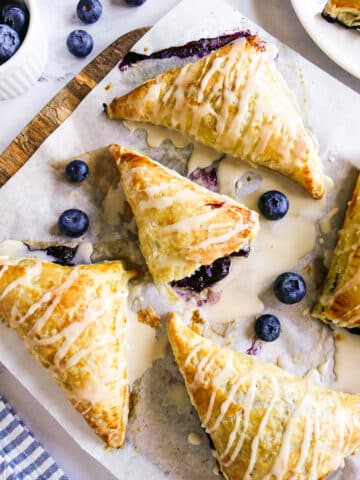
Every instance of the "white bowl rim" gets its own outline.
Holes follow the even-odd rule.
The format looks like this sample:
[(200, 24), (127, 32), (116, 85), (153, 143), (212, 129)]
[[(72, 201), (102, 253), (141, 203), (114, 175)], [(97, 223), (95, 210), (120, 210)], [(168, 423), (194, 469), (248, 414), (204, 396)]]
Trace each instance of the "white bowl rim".
[(31, 32), (34, 28), (34, 23), (35, 19), (34, 16), (34, 12), (35, 8), (34, 7), (36, 0), (25, 0), (28, 9), (29, 15), (29, 23), (27, 31), (23, 41), (18, 49), (12, 57), (11, 57), (5, 62), (0, 66), (0, 72), (3, 72), (9, 68), (11, 68), (18, 58), (20, 52), (24, 50), (25, 44), (27, 44), (29, 40)]

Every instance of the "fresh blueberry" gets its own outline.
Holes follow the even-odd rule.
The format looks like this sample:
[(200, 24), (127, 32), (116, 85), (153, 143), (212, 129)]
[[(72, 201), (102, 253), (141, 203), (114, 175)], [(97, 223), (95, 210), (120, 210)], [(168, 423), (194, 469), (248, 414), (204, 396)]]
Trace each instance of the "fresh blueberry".
[(18, 32), (19, 35), (23, 37), (25, 35), (28, 24), (28, 12), (24, 9), (15, 5), (11, 4), (5, 6), (2, 11), (2, 19), (3, 23), (9, 26), (13, 29)]
[(21, 43), (19, 35), (16, 31), (7, 25), (0, 24), (0, 65), (7, 61), (17, 50)]
[(266, 219), (271, 220), (278, 220), (282, 218), (287, 214), (289, 207), (289, 201), (287, 197), (283, 193), (274, 190), (266, 192), (261, 196), (258, 202), (258, 206), (261, 212)]
[(304, 297), (306, 293), (306, 284), (303, 278), (299, 275), (295, 273), (291, 272), (286, 272), (277, 277), (274, 283), (273, 288), (274, 293), (278, 300), (283, 303), (288, 304), (294, 304), (300, 302)]
[(202, 266), (193, 273), (190, 277), (187, 277), (178, 281), (172, 282), (172, 286), (189, 289), (197, 292), (201, 292), (201, 291), (226, 277), (230, 271), (231, 261), (230, 257), (223, 257), (225, 258), (220, 258), (210, 265), (206, 266)]
[(125, 0), (125, 4), (126, 3), (131, 6), (140, 6), (145, 3), (146, 0)]
[(89, 219), (86, 213), (80, 210), (76, 209), (70, 209), (63, 212), (60, 216), (58, 222), (58, 226), (61, 233), (65, 235), (73, 238), (77, 238), (81, 236), (88, 230), (89, 224)]
[(79, 57), (84, 57), (88, 55), (92, 51), (93, 47), (93, 40), (90, 34), (83, 30), (74, 30), (68, 35), (66, 44), (68, 49), (74, 56)]
[(99, 0), (80, 0), (77, 6), (77, 15), (79, 19), (83, 22), (87, 24), (91, 24), (97, 22), (101, 16), (102, 12), (102, 5)]
[(83, 161), (81, 160), (73, 160), (66, 166), (65, 171), (66, 176), (68, 180), (74, 183), (79, 183), (83, 181), (88, 177), (89, 173), (89, 168), (87, 164)]
[(280, 322), (276, 316), (269, 314), (264, 314), (257, 318), (255, 324), (255, 332), (257, 337), (261, 340), (267, 342), (271, 342), (275, 340), (279, 337), (281, 329)]

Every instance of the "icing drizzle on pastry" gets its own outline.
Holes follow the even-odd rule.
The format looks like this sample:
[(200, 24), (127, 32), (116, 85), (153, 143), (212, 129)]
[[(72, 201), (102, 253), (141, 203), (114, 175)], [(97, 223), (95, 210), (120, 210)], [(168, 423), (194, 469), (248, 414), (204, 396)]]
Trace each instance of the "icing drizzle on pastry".
[[(68, 268), (66, 277), (55, 288), (44, 293), (37, 302), (32, 303), (27, 310), (23, 311), (18, 304), (24, 297), (21, 293), (26, 287), (32, 287), (32, 283), (42, 274), (44, 264), (41, 260), (33, 259), (10, 259), (1, 256), (0, 279), (8, 272), (10, 265), (15, 265), (27, 262), (21, 275), (14, 280), (4, 286), (0, 294), (0, 300), (4, 300), (15, 288), (19, 289), (18, 301), (11, 306), (9, 323), (12, 328), (19, 329), (27, 347), (36, 356), (40, 355), (38, 348), (49, 346), (58, 343), (50, 369), (57, 376), (65, 378), (74, 367), (86, 357), (99, 349), (103, 349), (115, 342), (120, 345), (125, 333), (125, 324), (119, 311), (115, 324), (113, 335), (104, 334), (98, 342), (94, 342), (82, 348), (77, 348), (76, 343), (80, 336), (84, 335), (86, 330), (106, 315), (111, 315), (113, 297), (118, 302), (126, 302), (127, 290), (123, 285), (119, 285), (118, 291), (111, 291), (112, 298), (96, 298), (96, 292), (100, 286), (97, 276), (93, 276), (94, 282), (90, 282), (86, 292), (85, 310), (81, 312), (81, 305), (76, 303), (68, 310), (69, 320), (66, 324), (48, 332), (44, 329), (60, 303), (64, 294), (70, 290), (79, 279), (82, 267)], [(101, 369), (101, 373), (92, 370), (91, 378), (68, 390), (68, 395), (72, 398), (84, 400), (93, 404), (104, 401), (112, 400), (114, 396), (114, 388), (118, 389), (127, 388), (127, 381), (126, 374), (121, 378), (115, 378), (114, 375), (119, 375), (119, 370), (114, 371), (114, 365), (106, 369)], [(125, 355), (121, 348), (119, 356)], [(76, 314), (78, 318), (75, 322), (73, 319)], [(25, 325), (25, 321), (29, 321), (29, 326)], [(36, 316), (40, 310), (41, 314)]]
[[(216, 433), (224, 421), (232, 421), (234, 425), (229, 434), (227, 442), (223, 448), (223, 452), (219, 452), (219, 462), (226, 468), (231, 467), (248, 439), (251, 422), (251, 416), (255, 414), (253, 409), (264, 408), (256, 433), (252, 433), (249, 458), (246, 471), (242, 479), (251, 480), (256, 464), (259, 453), (260, 442), (264, 439), (265, 432), (275, 406), (280, 399), (280, 390), (277, 377), (268, 373), (264, 379), (264, 370), (260, 371), (256, 361), (249, 359), (252, 363), (244, 374), (240, 374), (228, 358), (224, 367), (214, 364), (216, 359), (220, 358), (225, 350), (219, 349), (213, 350), (202, 357), (203, 342), (195, 344), (190, 350), (182, 367), (185, 371), (194, 365), (195, 369), (193, 380), (189, 385), (190, 393), (202, 388), (211, 392), (207, 409), (204, 417), (203, 426), (210, 435)], [(281, 437), (281, 443), (268, 473), (264, 476), (264, 480), (282, 480), (286, 478), (293, 480), (304, 474), (305, 464), (308, 475), (308, 480), (317, 480), (318, 469), (323, 453), (321, 449), (320, 426), (320, 414), (312, 400), (312, 396), (315, 385), (307, 379), (303, 395), (295, 406), (291, 404), (291, 410), (287, 415), (288, 419)], [(340, 462), (343, 452), (347, 451), (352, 431), (346, 428), (347, 421), (345, 411), (342, 406), (336, 392), (333, 392), (333, 401), (336, 406), (337, 423), (339, 427), (339, 458), (335, 460)], [(294, 438), (298, 438), (299, 432), (299, 424), (303, 424), (303, 428), (298, 458), (295, 465), (291, 471), (291, 476), (287, 477), (290, 471), (291, 447)], [(260, 381), (267, 382), (268, 395), (264, 407), (260, 407), (257, 398), (257, 390)], [(226, 391), (225, 399), (217, 407), (217, 414), (213, 415), (217, 395), (224, 399), (224, 391)], [(220, 383), (216, 380), (218, 375), (223, 376), (216, 370), (226, 370), (228, 373)], [(233, 410), (237, 404), (239, 409)], [(238, 395), (241, 399), (238, 404)]]

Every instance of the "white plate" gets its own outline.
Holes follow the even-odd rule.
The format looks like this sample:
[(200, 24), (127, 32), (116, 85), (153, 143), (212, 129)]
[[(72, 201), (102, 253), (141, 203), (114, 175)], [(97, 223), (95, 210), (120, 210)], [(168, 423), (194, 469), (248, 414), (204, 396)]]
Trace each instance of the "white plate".
[(327, 0), (291, 0), (294, 9), (298, 18), (307, 32), (320, 49), (335, 62), (347, 71), (356, 77), (360, 79), (360, 32), (357, 30), (349, 29), (337, 23), (329, 23), (321, 16), (321, 12)]

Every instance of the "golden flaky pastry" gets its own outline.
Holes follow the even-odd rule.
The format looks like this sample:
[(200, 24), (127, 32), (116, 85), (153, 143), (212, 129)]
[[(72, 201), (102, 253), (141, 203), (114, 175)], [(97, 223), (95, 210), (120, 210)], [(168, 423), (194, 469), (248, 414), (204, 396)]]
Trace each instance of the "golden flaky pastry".
[(107, 112), (110, 118), (143, 121), (181, 131), (190, 135), (197, 140), (220, 151), (279, 172), (297, 182), (309, 191), (314, 198), (321, 198), (324, 192), (321, 162), (314, 141), (305, 128), (301, 117), (284, 81), (276, 69), (273, 49), (260, 42), (257, 37), (249, 36), (222, 47), (200, 60), (158, 75), (124, 96), (115, 98), (107, 108)]
[(190, 398), (198, 413), (203, 426), (210, 435), (216, 449), (218, 462), (226, 478), (232, 480), (316, 480), (325, 478), (327, 474), (339, 467), (346, 456), (356, 453), (360, 446), (360, 395), (346, 394), (325, 389), (302, 378), (294, 376), (275, 366), (248, 355), (223, 348), (200, 336), (184, 325), (174, 313), (169, 316), (168, 333), (175, 357), (185, 381)]
[(140, 246), (144, 257), (156, 284), (159, 285), (182, 279), (194, 273), (200, 266), (212, 264), (215, 260), (229, 255), (247, 245), (256, 234), (258, 229), (258, 214), (250, 210), (229, 198), (210, 191), (181, 176), (147, 157), (117, 145), (109, 146), (113, 158), (119, 168), (122, 186), (127, 200), (132, 208), (138, 226)]
[(342, 229), (340, 230), (338, 242), (333, 256), (330, 268), (322, 293), (312, 312), (312, 316), (325, 322), (348, 328), (360, 327), (360, 177), (359, 175), (352, 198), (347, 210), (344, 223)]
[(125, 271), (121, 262), (113, 262), (67, 267), (35, 259), (0, 257), (0, 317), (20, 335), (29, 351), (36, 360), (45, 367), (62, 388), (72, 403), (98, 435), (111, 447), (121, 447), (124, 443), (128, 412), (128, 387), (126, 361), (126, 353), (123, 345), (125, 333), (125, 309), (128, 290), (127, 283), (132, 274)]
[(323, 10), (322, 14), (324, 18), (331, 22), (335, 22), (336, 21), (350, 28), (360, 28), (360, 0), (328, 0)]

